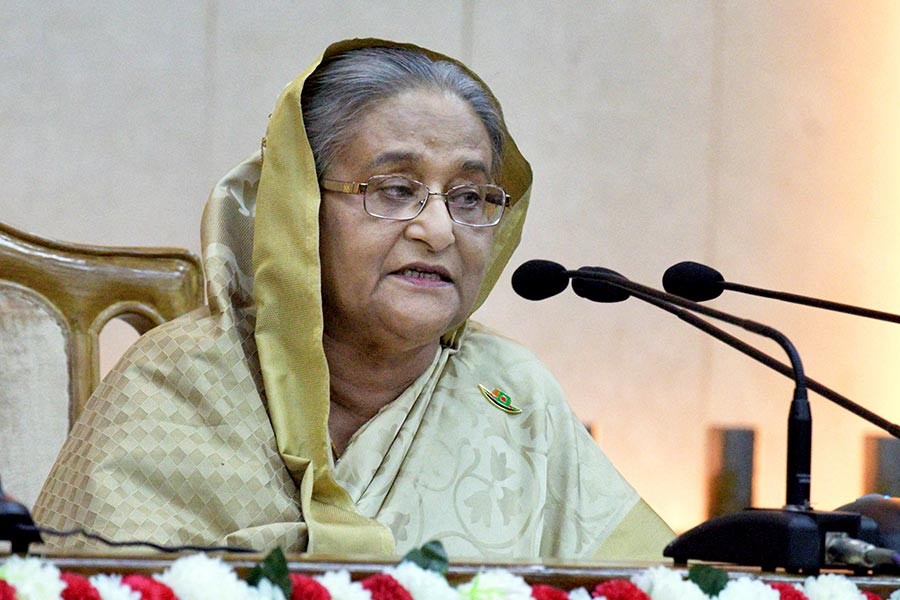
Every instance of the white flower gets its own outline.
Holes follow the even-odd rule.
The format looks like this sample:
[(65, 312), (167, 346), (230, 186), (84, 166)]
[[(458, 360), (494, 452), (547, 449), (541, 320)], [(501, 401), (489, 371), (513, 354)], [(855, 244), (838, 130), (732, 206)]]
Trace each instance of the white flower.
[(141, 593), (123, 584), (121, 575), (109, 575), (99, 574), (90, 577), (89, 581), (98, 592), (103, 600), (141, 600)]
[(430, 570), (426, 570), (411, 562), (403, 562), (399, 566), (387, 570), (386, 574), (390, 575), (406, 589), (415, 600), (456, 600), (460, 598), (459, 593), (450, 586), (444, 577)]
[(470, 600), (531, 600), (531, 588), (522, 578), (500, 569), (494, 569), (479, 573), (469, 582), (457, 588), (461, 597)]
[(805, 581), (803, 587), (803, 591), (810, 600), (865, 600), (865, 596), (861, 593), (851, 581), (845, 577), (833, 574), (826, 574), (815, 577), (808, 577)]
[(202, 553), (177, 559), (162, 575), (154, 576), (157, 580), (169, 586), (180, 600), (205, 600), (213, 597), (219, 600), (253, 600), (256, 595), (244, 581), (240, 580), (232, 569), (219, 559), (210, 558)]
[(730, 580), (726, 586), (717, 596), (717, 600), (779, 600), (780, 596), (779, 592), (761, 581), (752, 579), (746, 577)]
[(356, 582), (352, 582), (348, 571), (343, 570), (336, 572), (328, 572), (322, 575), (313, 578), (324, 586), (328, 591), (331, 596), (332, 600), (371, 600), (371, 593)]
[(708, 596), (694, 583), (684, 579), (676, 571), (660, 566), (645, 571), (632, 577), (631, 581), (645, 592), (653, 600), (708, 600)]
[(17, 600), (60, 600), (62, 591), (66, 588), (66, 583), (61, 580), (59, 569), (49, 563), (45, 563), (35, 558), (27, 558), (23, 559), (16, 555), (12, 555), (0, 567), (0, 578), (16, 589)]
[(255, 588), (251, 587), (251, 591), (255, 590), (255, 597), (259, 600), (286, 600), (283, 591), (266, 578), (262, 578)]
[(574, 589), (569, 592), (569, 600), (592, 600), (589, 592), (583, 587), (578, 588)]
[(891, 593), (891, 594), (888, 598), (888, 600), (900, 600), (900, 589), (898, 589)]

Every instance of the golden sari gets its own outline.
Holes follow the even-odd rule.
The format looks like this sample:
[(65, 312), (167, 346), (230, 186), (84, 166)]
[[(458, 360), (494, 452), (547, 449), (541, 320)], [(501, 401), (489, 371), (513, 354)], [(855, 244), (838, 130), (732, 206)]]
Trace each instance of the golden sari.
[[(454, 558), (535, 559), (542, 557), (658, 558), (671, 532), (613, 467), (568, 408), (556, 381), (530, 352), (470, 322), (446, 334), (431, 366), (404, 392), (355, 433), (341, 459), (334, 461), (328, 431), (329, 375), (321, 340), (323, 331), (318, 236), (319, 189), (312, 155), (303, 126), (300, 107), (302, 84), (322, 57), (284, 89), (272, 114), (262, 150), (232, 170), (214, 187), (203, 216), (202, 247), (209, 306), (151, 331), (133, 346), (99, 387), (73, 429), (34, 509), (37, 522), (55, 528), (80, 527), (116, 539), (146, 539), (165, 544), (223, 544), (336, 554), (395, 554), (439, 538)], [(510, 138), (498, 180), (514, 200), (495, 235), (491, 261), (475, 307), (488, 295), (519, 241), (531, 184), (531, 169)], [(362, 46), (397, 45), (375, 40), (353, 40), (329, 46), (323, 57)], [(501, 391), (521, 412), (513, 415), (488, 399), (478, 386)]]

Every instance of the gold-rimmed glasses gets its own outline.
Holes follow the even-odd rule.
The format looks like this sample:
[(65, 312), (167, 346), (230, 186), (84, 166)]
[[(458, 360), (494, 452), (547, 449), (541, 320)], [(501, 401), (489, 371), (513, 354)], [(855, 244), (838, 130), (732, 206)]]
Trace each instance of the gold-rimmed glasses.
[(362, 195), (365, 212), (376, 218), (404, 221), (415, 219), (424, 209), (430, 196), (443, 196), (451, 220), (459, 224), (474, 227), (490, 227), (499, 224), (505, 208), (510, 203), (510, 197), (501, 187), (490, 184), (463, 184), (452, 187), (445, 192), (431, 192), (424, 183), (399, 175), (376, 175), (363, 182), (350, 182), (327, 179), (320, 180), (321, 189), (344, 194)]

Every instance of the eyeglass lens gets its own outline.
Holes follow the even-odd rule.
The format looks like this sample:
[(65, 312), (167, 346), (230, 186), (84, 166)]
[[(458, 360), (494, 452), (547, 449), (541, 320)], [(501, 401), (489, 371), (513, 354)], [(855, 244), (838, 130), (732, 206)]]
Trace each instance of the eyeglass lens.
[[(420, 182), (403, 177), (393, 176), (376, 176), (368, 180), (365, 195), (365, 205), (367, 212), (377, 217), (393, 219), (414, 219), (422, 209), (425, 201), (429, 195), (429, 189)], [(499, 186), (476, 184), (468, 184), (453, 187), (443, 195), (451, 217), (455, 221), (463, 224), (478, 225), (494, 224), (499, 221), (505, 201), (505, 193)]]

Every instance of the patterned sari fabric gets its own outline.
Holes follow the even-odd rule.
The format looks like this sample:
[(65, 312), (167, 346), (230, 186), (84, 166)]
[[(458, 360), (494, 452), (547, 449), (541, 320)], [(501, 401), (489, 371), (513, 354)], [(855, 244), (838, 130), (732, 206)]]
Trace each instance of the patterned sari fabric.
[[(323, 327), (318, 242), (319, 190), (312, 156), (303, 127), (299, 103), (303, 82), (321, 58), (283, 90), (270, 119), (264, 149), (232, 170), (214, 188), (204, 214), (202, 240), (209, 306), (149, 332), (132, 347), (97, 390), (68, 439), (35, 507), (35, 519), (55, 529), (77, 526), (116, 539), (146, 539), (165, 544), (225, 544), (345, 555), (402, 553), (431, 539), (441, 539), (454, 558), (533, 559), (551, 557), (657, 558), (672, 533), (616, 471), (570, 411), (555, 380), (532, 354), (471, 321), (446, 334), (430, 368), (358, 431), (337, 463), (333, 458), (327, 425), (329, 405), (328, 369), (321, 341)], [(531, 184), (531, 169), (510, 140), (504, 153), (498, 182), (514, 200), (495, 236), (492, 257), (475, 309), (490, 292), (519, 241)], [(329, 46), (323, 57), (359, 47), (394, 44), (377, 40), (353, 40)], [(522, 409), (513, 414), (491, 400), (478, 386), (507, 394), (499, 400)], [(66, 539), (63, 546), (86, 545), (87, 541)], [(425, 50), (435, 59), (452, 60)]]

